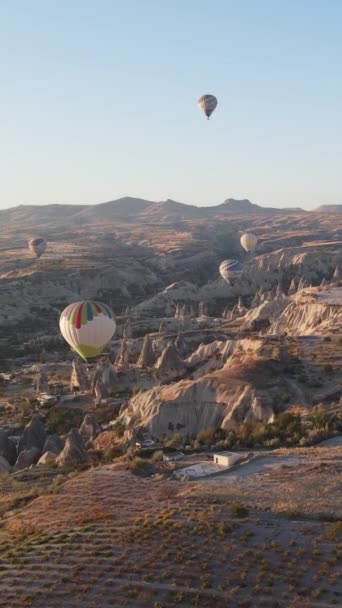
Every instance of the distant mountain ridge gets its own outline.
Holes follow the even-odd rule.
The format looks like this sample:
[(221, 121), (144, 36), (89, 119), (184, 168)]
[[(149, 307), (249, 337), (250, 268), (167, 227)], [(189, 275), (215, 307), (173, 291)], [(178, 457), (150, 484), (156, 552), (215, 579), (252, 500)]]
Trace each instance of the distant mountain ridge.
[[(300, 208), (273, 208), (263, 207), (246, 199), (238, 200), (229, 198), (222, 203), (217, 205), (200, 207), (195, 205), (186, 204), (168, 199), (164, 201), (157, 202), (131, 197), (124, 197), (119, 199), (102, 203), (90, 205), (69, 204), (29, 205), (21, 205), (0, 211), (0, 222), (9, 222), (27, 227), (34, 226), (43, 226), (52, 222), (59, 225), (68, 224), (82, 225), (90, 223), (96, 223), (109, 222), (117, 220), (132, 222), (148, 223), (180, 221), (184, 220), (226, 217), (230, 216), (277, 215), (301, 213), (309, 213)], [(342, 205), (322, 205), (314, 212), (329, 213), (342, 213)]]
[(342, 213), (342, 204), (328, 205), (321, 205), (317, 208), (313, 211), (315, 212), (324, 213), (334, 213), (334, 214), (338, 213)]

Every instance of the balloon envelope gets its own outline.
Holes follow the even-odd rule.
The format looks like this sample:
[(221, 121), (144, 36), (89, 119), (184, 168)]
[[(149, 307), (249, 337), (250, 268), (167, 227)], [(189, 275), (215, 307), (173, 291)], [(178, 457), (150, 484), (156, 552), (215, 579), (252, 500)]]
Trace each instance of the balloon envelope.
[(39, 257), (43, 254), (46, 249), (47, 245), (47, 242), (45, 238), (41, 237), (37, 237), (30, 240), (28, 244), (30, 251), (32, 251), (38, 257)]
[(257, 245), (257, 238), (254, 234), (250, 233), (246, 233), (241, 236), (240, 242), (243, 248), (248, 252), (253, 252), (255, 249)]
[(197, 103), (199, 107), (204, 113), (207, 117), (209, 120), (209, 118), (217, 106), (217, 98), (211, 94), (207, 94), (202, 96), (198, 99)]
[(71, 304), (65, 308), (60, 317), (59, 325), (61, 333), (66, 341), (71, 347), (75, 351), (85, 360), (99, 355), (112, 337), (116, 328), (113, 311), (106, 305), (95, 301), (82, 301)]
[(240, 261), (233, 259), (227, 259), (220, 264), (219, 271), (222, 277), (227, 283), (231, 284), (240, 277), (243, 271), (243, 266)]

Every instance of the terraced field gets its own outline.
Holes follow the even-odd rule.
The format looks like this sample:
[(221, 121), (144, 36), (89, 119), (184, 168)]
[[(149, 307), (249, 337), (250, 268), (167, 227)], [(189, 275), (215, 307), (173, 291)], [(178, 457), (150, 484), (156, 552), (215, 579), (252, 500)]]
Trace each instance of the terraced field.
[(3, 522), (0, 549), (0, 580), (1, 600), (6, 608), (17, 606), (78, 608), (83, 607), (197, 607), (256, 606), (291, 607), (300, 606), (321, 607), (341, 605), (341, 580), (339, 574), (339, 560), (341, 523), (320, 521), (297, 516), (293, 519), (254, 508), (249, 508), (212, 488), (209, 495), (188, 483), (173, 482), (157, 478), (142, 478), (108, 466), (83, 472), (64, 483), (54, 493), (44, 494)]

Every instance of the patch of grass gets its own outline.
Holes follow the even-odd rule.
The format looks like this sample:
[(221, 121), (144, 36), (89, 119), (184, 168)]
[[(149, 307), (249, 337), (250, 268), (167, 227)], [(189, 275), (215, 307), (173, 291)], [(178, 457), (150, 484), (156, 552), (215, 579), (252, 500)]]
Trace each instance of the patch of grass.
[(133, 473), (138, 474), (145, 476), (151, 475), (155, 472), (155, 468), (151, 462), (146, 459), (142, 458), (138, 456), (134, 456), (128, 463), (130, 469)]
[(340, 521), (326, 523), (325, 528), (325, 533), (327, 537), (328, 538), (332, 540), (339, 540), (342, 536), (342, 520), (338, 520)]
[(240, 503), (234, 503), (230, 505), (229, 510), (231, 516), (233, 517), (240, 518), (244, 518), (248, 517), (249, 513), (249, 511), (247, 507)]

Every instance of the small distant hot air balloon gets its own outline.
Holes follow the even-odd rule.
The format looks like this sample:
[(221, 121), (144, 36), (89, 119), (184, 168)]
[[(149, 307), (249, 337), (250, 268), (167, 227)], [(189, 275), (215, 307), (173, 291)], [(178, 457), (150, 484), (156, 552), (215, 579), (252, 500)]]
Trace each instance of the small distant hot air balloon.
[(39, 258), (45, 251), (47, 246), (47, 242), (45, 238), (41, 237), (38, 237), (31, 239), (28, 244), (29, 249)]
[(82, 301), (71, 304), (65, 308), (60, 317), (59, 324), (60, 330), (67, 343), (85, 360), (95, 357), (101, 353), (114, 334), (116, 327), (113, 311), (105, 304), (94, 301)]
[(240, 261), (233, 259), (228, 259), (223, 261), (220, 265), (219, 270), (220, 274), (225, 281), (229, 284), (233, 284), (235, 281), (241, 277), (243, 270), (243, 266)]
[(217, 106), (217, 98), (211, 94), (207, 94), (202, 96), (197, 100), (197, 103), (199, 107), (204, 113), (207, 117), (209, 119), (211, 115)]
[(248, 252), (253, 252), (256, 248), (258, 239), (257, 238), (254, 234), (250, 233), (246, 233), (241, 236), (240, 242), (243, 248)]

